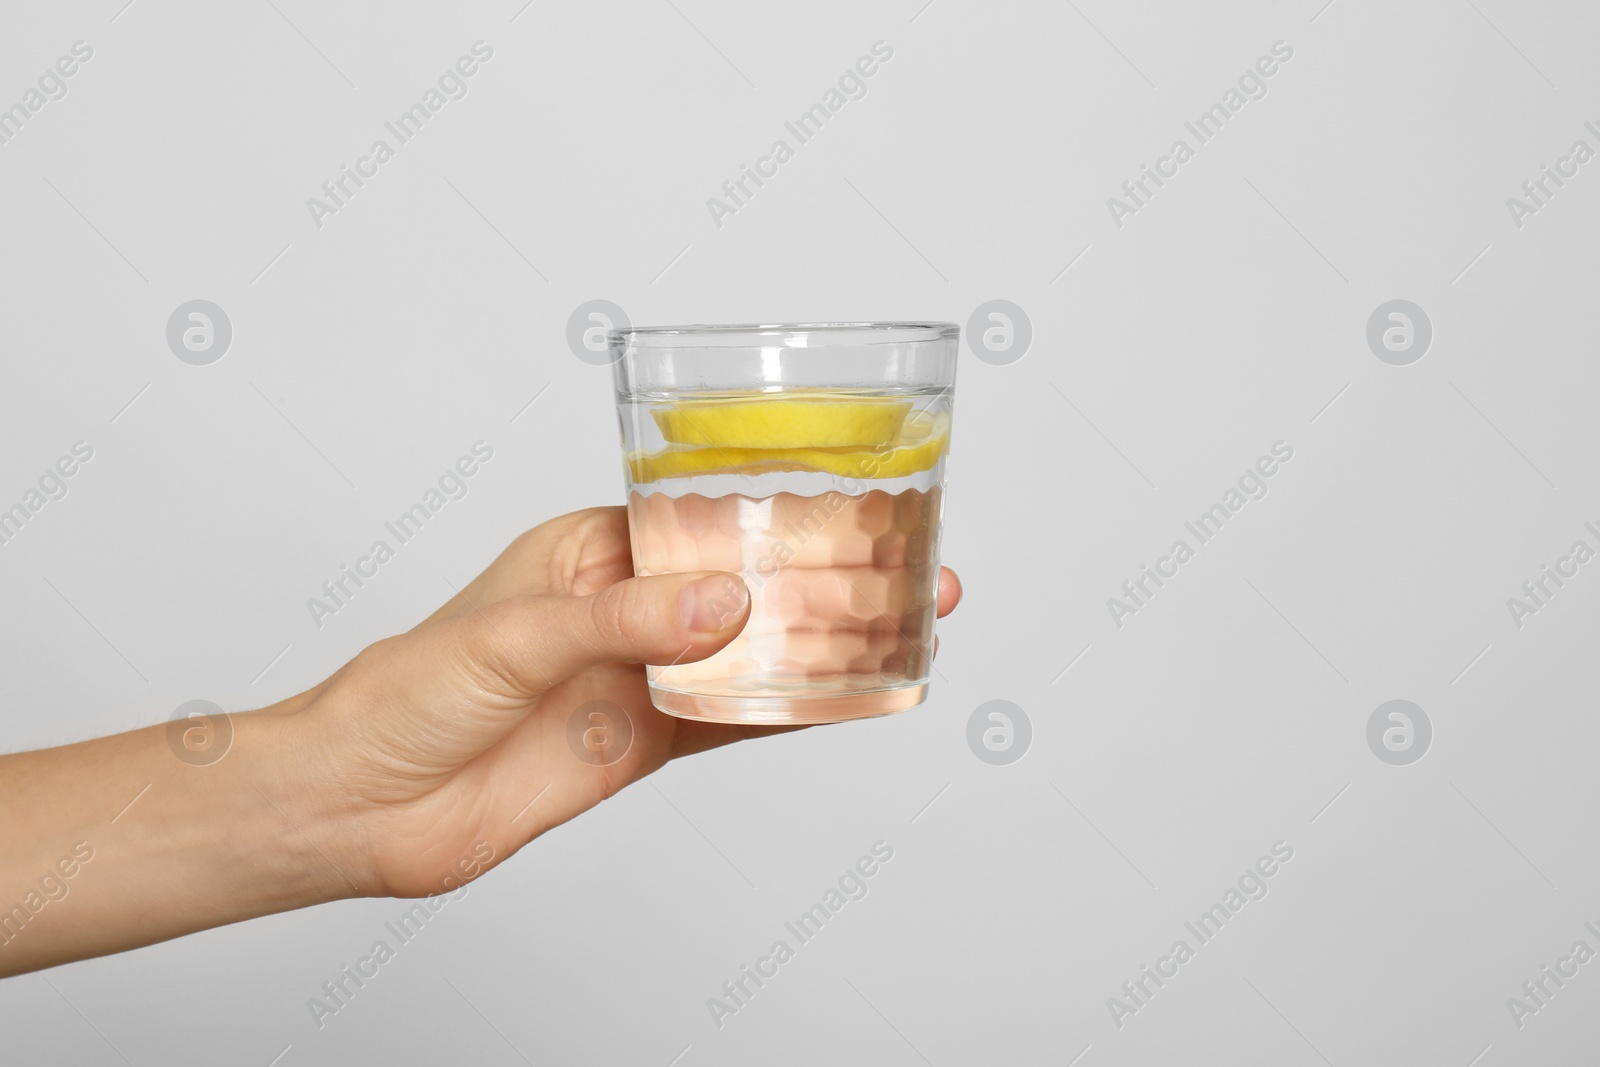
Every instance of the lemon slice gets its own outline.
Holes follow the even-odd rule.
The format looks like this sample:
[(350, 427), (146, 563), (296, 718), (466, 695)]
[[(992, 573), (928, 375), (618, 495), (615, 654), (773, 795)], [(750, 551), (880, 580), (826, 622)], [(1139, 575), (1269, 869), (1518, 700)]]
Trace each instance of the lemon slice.
[(664, 437), (669, 443), (723, 448), (804, 449), (878, 446), (897, 439), (912, 403), (890, 397), (853, 397), (790, 395), (756, 399), (688, 401), (652, 412)]
[(627, 457), (633, 482), (642, 483), (696, 474), (737, 473), (748, 475), (786, 471), (817, 471), (854, 479), (885, 479), (903, 477), (933, 468), (943, 456), (948, 446), (949, 415), (920, 413), (905, 420), (899, 431), (890, 433), (891, 443), (878, 447), (738, 447), (669, 448), (656, 453), (634, 452)]

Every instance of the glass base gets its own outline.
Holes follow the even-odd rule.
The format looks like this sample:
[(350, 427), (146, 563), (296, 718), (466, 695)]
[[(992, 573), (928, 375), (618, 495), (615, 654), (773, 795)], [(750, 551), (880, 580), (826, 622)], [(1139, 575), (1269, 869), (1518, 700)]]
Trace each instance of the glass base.
[(666, 689), (651, 685), (650, 692), (652, 703), (663, 712), (684, 719), (731, 724), (772, 725), (801, 725), (830, 723), (887, 715), (906, 710), (926, 701), (928, 687), (925, 682), (892, 688), (858, 692), (751, 696), (707, 695)]

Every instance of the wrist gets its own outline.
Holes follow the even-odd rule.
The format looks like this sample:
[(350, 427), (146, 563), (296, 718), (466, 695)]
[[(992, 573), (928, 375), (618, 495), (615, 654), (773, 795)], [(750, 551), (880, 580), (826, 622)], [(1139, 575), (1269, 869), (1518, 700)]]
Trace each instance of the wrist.
[(274, 869), (282, 873), (287, 894), (296, 898), (285, 907), (299, 907), (376, 893), (366, 857), (365, 839), (359, 813), (339, 773), (334, 748), (317, 728), (309, 697), (302, 695), (280, 704), (234, 717), (236, 754), (241, 757), (234, 786), (243, 803), (255, 805), (259, 837), (270, 843)]

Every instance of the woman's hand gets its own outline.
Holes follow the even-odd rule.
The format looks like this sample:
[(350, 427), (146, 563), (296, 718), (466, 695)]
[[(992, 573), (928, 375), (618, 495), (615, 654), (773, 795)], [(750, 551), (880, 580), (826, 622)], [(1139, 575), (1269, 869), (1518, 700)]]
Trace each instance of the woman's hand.
[[(348, 827), (346, 871), (367, 895), (413, 896), (442, 892), (509, 856), (538, 834), (581, 813), (672, 759), (738, 740), (793, 729), (710, 724), (679, 719), (658, 711), (649, 703), (643, 663), (689, 663), (711, 655), (737, 636), (748, 614), (748, 595), (739, 577), (718, 572), (633, 578), (625, 508), (596, 508), (555, 519), (519, 537), (488, 569), (414, 630), (375, 644), (317, 689), (299, 713), (328, 784), (343, 801), (336, 822)], [(631, 742), (620, 756), (608, 752), (605, 764), (579, 758), (568, 736), (575, 711), (580, 729), (631, 730)], [(952, 611), (961, 593), (955, 575), (945, 570), (939, 583), (939, 615)]]
[[(672, 758), (779, 729), (697, 723), (667, 716), (650, 706), (642, 663), (683, 663), (707, 657), (736, 637), (748, 615), (748, 594), (738, 576), (719, 573), (633, 577), (625, 511), (606, 507), (557, 518), (522, 536), (480, 576), (412, 631), (374, 644), (318, 687), (267, 708), (199, 726), (183, 720), (53, 749), (0, 756), (0, 813), (6, 820), (6, 848), (0, 851), (0, 976), (119, 951), (231, 922), (356, 895), (420, 896), (453, 890), (514, 853), (539, 833), (586, 810)], [(587, 729), (614, 730), (631, 726), (631, 741), (596, 754), (580, 742)], [(953, 608), (961, 593), (953, 573), (943, 572), (937, 589), (940, 616)], [(190, 752), (190, 736), (209, 738), (215, 748)]]

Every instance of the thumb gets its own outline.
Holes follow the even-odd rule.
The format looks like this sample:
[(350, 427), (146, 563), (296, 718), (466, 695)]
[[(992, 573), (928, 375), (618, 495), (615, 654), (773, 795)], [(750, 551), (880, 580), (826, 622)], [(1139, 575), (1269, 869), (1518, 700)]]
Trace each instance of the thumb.
[(521, 688), (537, 693), (587, 668), (612, 661), (661, 665), (699, 661), (725, 647), (743, 628), (749, 612), (749, 591), (739, 575), (721, 572), (692, 572), (625, 579), (592, 596), (523, 598), (508, 605), (512, 618), (498, 622), (488, 620), (487, 638), (503, 673)]

